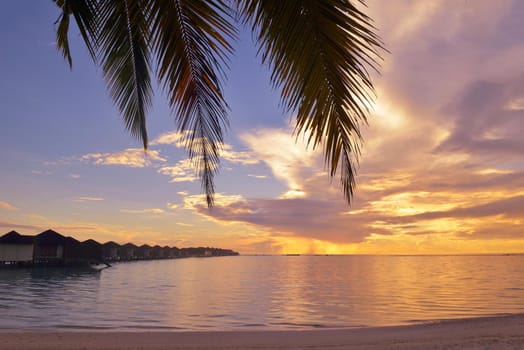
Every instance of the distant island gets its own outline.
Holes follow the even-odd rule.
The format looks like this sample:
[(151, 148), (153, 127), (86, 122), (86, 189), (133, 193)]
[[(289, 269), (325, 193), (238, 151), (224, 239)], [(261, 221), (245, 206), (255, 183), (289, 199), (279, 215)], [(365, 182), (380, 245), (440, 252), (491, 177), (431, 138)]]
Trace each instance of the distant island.
[(152, 246), (146, 244), (139, 246), (132, 243), (121, 244), (111, 241), (103, 244), (91, 239), (82, 242), (72, 237), (67, 237), (50, 229), (36, 235), (23, 235), (15, 231), (11, 231), (0, 237), (0, 266), (86, 266), (100, 264), (109, 265), (110, 262), (161, 259), (169, 259), (193, 257), (211, 257), (240, 255), (233, 250), (208, 247), (198, 247), (182, 248), (166, 246), (162, 247), (158, 245)]

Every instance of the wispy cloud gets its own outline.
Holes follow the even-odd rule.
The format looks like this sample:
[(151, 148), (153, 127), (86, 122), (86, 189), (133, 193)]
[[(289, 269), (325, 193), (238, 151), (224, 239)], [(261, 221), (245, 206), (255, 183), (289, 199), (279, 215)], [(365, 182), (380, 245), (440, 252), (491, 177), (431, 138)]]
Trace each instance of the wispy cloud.
[(524, 109), (524, 97), (516, 97), (516, 98), (509, 100), (505, 106), (504, 105), (504, 109), (511, 111), (523, 111)]
[(185, 144), (184, 145), (184, 140), (191, 135), (191, 131), (178, 132), (180, 131), (171, 131), (162, 134), (155, 138), (151, 143), (151, 145), (170, 145), (174, 146), (178, 148), (183, 148)]
[[(251, 152), (247, 151), (238, 151), (234, 149), (232, 145), (228, 144), (222, 144), (221, 159), (231, 163), (247, 165), (257, 164), (261, 161), (255, 158), (255, 154)], [(171, 131), (162, 134), (156, 138), (151, 142), (151, 145), (169, 145), (174, 146), (178, 148), (185, 148), (185, 139), (191, 136), (191, 131), (186, 131), (182, 132), (176, 131)]]
[(269, 177), (266, 175), (262, 175), (248, 174), (248, 177), (251, 177), (259, 179), (266, 179)]
[(245, 151), (235, 151), (232, 146), (228, 144), (224, 144), (221, 154), (222, 159), (232, 163), (240, 164), (245, 165), (251, 165), (259, 163), (260, 161), (253, 152)]
[(19, 209), (12, 205), (7, 202), (3, 201), (0, 201), (0, 209), (12, 211), (18, 210)]
[(80, 197), (77, 197), (73, 199), (73, 201), (78, 202), (93, 202), (104, 201), (104, 198), (100, 197), (93, 197), (84, 196)]
[(93, 153), (84, 155), (79, 158), (79, 160), (93, 163), (99, 165), (119, 165), (137, 168), (141, 168), (152, 165), (152, 162), (157, 162), (162, 163), (168, 161), (160, 155), (160, 151), (156, 150), (151, 150), (145, 151), (140, 148), (130, 148), (123, 151), (111, 153)]
[(124, 213), (139, 214), (161, 214), (165, 213), (165, 210), (158, 208), (146, 208), (144, 209), (121, 209), (120, 211)]
[(75, 233), (84, 232), (88, 232), (92, 233), (97, 231), (98, 226), (93, 224), (84, 224), (80, 223), (72, 224), (68, 224), (61, 222), (52, 221), (45, 217), (35, 215), (31, 215), (27, 217), (29, 217), (31, 221), (35, 221), (35, 224), (21, 224), (16, 222), (12, 222), (0, 221), (0, 228), (12, 229), (21, 230), (27, 230), (34, 234), (39, 233), (49, 228), (52, 228), (67, 235), (71, 235), (72, 234), (78, 237)]
[(158, 169), (158, 173), (171, 177), (170, 182), (174, 183), (181, 182), (192, 182), (198, 180), (198, 176), (197, 176), (192, 163), (190, 159), (186, 159), (178, 162), (174, 165), (170, 166), (163, 166)]
[(50, 171), (33, 170), (30, 172), (35, 175), (51, 175), (54, 174)]
[(173, 203), (169, 202), (165, 205), (168, 206), (166, 207), (172, 210), (174, 210), (180, 208), (180, 205), (176, 203)]
[(40, 230), (43, 228), (41, 226), (28, 224), (21, 224), (14, 222), (0, 221), (0, 228), (1, 228), (9, 230), (29, 230), (33, 232), (36, 231)]
[[(214, 210), (214, 208), (210, 210), (209, 209), (206, 204), (205, 195), (201, 194), (195, 195), (186, 195), (183, 199), (183, 209), (196, 209), (201, 210), (206, 212)], [(225, 206), (236, 203), (243, 202), (245, 199), (240, 195), (230, 195), (222, 193), (215, 193), (214, 201), (215, 207)]]

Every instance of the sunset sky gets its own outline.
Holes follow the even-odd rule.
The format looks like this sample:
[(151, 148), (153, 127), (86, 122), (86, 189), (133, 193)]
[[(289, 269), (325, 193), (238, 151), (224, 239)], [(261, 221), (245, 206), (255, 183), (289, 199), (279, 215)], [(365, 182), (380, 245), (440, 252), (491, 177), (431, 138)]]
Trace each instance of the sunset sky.
[(347, 206), (335, 179), (332, 183), (324, 170), (321, 149), (313, 151), (292, 136), (292, 115), (286, 115), (279, 106), (279, 94), (270, 88), (268, 69), (261, 66), (249, 33), (242, 32), (231, 65), (225, 93), (230, 109), (230, 123), (221, 171), (216, 180), (216, 206), (209, 211), (201, 195), (200, 184), (190, 166), (163, 92), (157, 88), (148, 123), (150, 150), (145, 157), (140, 142), (130, 136), (109, 97), (100, 70), (92, 63), (78, 35), (72, 34), (73, 67), (72, 71), (55, 48), (54, 23), (60, 13), (50, 0), (44, 1), (6, 1), (0, 14), (0, 119), (0, 235), (13, 229), (27, 235), (51, 228), (79, 239), (185, 246), (212, 246), (235, 249), (243, 253), (377, 253), (386, 254), (501, 253), (524, 252), (524, 12), (524, 1), (461, 0), (431, 1), (405, 0), (388, 1), (368, 0), (368, 11), (390, 53), (385, 53), (380, 75), (373, 78), (378, 98), (365, 133), (354, 204)]

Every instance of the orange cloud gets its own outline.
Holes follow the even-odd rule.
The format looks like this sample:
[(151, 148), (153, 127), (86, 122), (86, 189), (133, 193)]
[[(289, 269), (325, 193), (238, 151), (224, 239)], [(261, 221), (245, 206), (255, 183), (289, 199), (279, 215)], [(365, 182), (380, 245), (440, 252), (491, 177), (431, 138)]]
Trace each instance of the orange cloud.
[[(351, 253), (433, 253), (524, 252), (524, 200), (524, 138), (524, 107), (523, 35), (509, 35), (521, 32), (524, 2), (507, 0), (460, 2), (449, 12), (449, 2), (438, 0), (430, 3), (413, 0), (400, 0), (393, 2), (369, 2), (370, 12), (391, 54), (385, 55), (382, 77), (374, 79), (378, 97), (369, 120), (370, 128), (363, 128), (364, 142), (355, 197), (350, 207), (344, 202), (336, 179), (332, 184), (323, 169), (321, 150), (308, 150), (303, 139), (294, 140), (289, 129), (264, 129), (243, 133), (240, 137), (248, 149), (239, 152), (228, 145), (224, 146), (224, 160), (237, 167), (263, 163), (268, 166), (272, 179), (284, 185), (282, 192), (273, 198), (254, 198), (245, 193), (238, 195), (216, 194), (216, 207), (209, 211), (202, 196), (179, 191), (184, 204), (168, 203), (169, 213), (189, 215), (176, 220), (186, 242), (204, 237), (209, 232), (220, 232), (213, 238), (246, 252)], [(127, 158), (118, 153), (90, 154), (85, 161), (141, 167), (154, 164), (158, 172), (170, 177), (172, 182), (195, 181), (196, 177), (188, 159), (169, 166), (159, 152), (148, 164), (140, 150)], [(184, 133), (170, 131), (154, 139), (152, 144), (183, 148)]]
[(171, 131), (162, 134), (155, 138), (151, 143), (151, 145), (172, 145), (178, 148), (184, 148), (185, 144), (184, 140), (191, 135), (191, 131), (178, 132), (180, 131)]
[(0, 201), (0, 209), (2, 209), (12, 211), (17, 210), (19, 209), (10, 204), (6, 202), (2, 201)]
[[(387, 135), (382, 146), (372, 150), (362, 162), (363, 174), (357, 178), (357, 194), (350, 208), (342, 199), (337, 184), (330, 184), (326, 174), (317, 170), (322, 161), (321, 154), (305, 150), (303, 143), (296, 144), (285, 130), (268, 130), (242, 136), (253, 152), (267, 164), (276, 178), (288, 185), (289, 190), (276, 199), (228, 197), (228, 201), (220, 202), (210, 211), (197, 201), (185, 206), (219, 223), (245, 223), (264, 232), (271, 232), (271, 243), (266, 238), (252, 241), (253, 247), (267, 247), (282, 252), (346, 252), (417, 253), (442, 252), (450, 247), (455, 240), (461, 241), (458, 251), (479, 252), (481, 240), (513, 239), (521, 243), (511, 246), (498, 243), (497, 247), (506, 247), (512, 251), (524, 248), (523, 232), (524, 203), (520, 194), (524, 195), (524, 173), (501, 169), (488, 164), (476, 164), (474, 153), (461, 160), (443, 161), (441, 154), (433, 151), (442, 140), (437, 133), (432, 137), (425, 137), (422, 147), (409, 147), (395, 158), (385, 161), (379, 151), (390, 147), (398, 152), (403, 146), (394, 144), (404, 135), (402, 128), (395, 131), (399, 136)], [(291, 190), (308, 195), (286, 197)], [(413, 118), (408, 108), (402, 113), (408, 121)], [(387, 250), (385, 242), (391, 242), (391, 251)], [(470, 247), (462, 241), (472, 241)], [(293, 250), (293, 242), (297, 242), (297, 248)], [(395, 169), (387, 173), (387, 167)], [(425, 121), (420, 125), (432, 124)], [(486, 227), (494, 228), (491, 233)]]
[(245, 165), (251, 165), (259, 163), (260, 161), (253, 152), (243, 151), (234, 151), (232, 146), (228, 144), (224, 144), (221, 153), (221, 158), (229, 162), (234, 163)]
[(152, 165), (152, 161), (161, 162), (161, 163), (166, 162), (166, 159), (160, 156), (160, 152), (157, 150), (151, 150), (145, 151), (140, 148), (130, 148), (123, 151), (112, 153), (97, 153), (87, 154), (80, 157), (80, 161), (91, 161), (95, 164), (100, 165), (121, 165), (130, 167), (141, 168)]
[(158, 208), (146, 208), (144, 209), (122, 209), (119, 211), (123, 213), (140, 214), (161, 214), (165, 213), (165, 210)]
[(163, 166), (158, 169), (158, 172), (171, 178), (170, 182), (174, 183), (181, 182), (192, 182), (199, 179), (195, 171), (191, 160), (186, 159), (180, 161), (175, 164), (177, 165), (169, 166)]

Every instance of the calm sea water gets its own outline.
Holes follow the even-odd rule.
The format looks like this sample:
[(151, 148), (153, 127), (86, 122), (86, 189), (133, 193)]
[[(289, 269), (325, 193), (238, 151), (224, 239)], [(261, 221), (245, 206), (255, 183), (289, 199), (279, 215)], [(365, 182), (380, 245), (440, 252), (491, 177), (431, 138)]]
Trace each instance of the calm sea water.
[(117, 264), (101, 272), (77, 269), (0, 269), (0, 330), (92, 329), (99, 330), (218, 330), (241, 329), (308, 329), (410, 324), (422, 321), (524, 312), (524, 256), (240, 256), (216, 258), (149, 261)]

